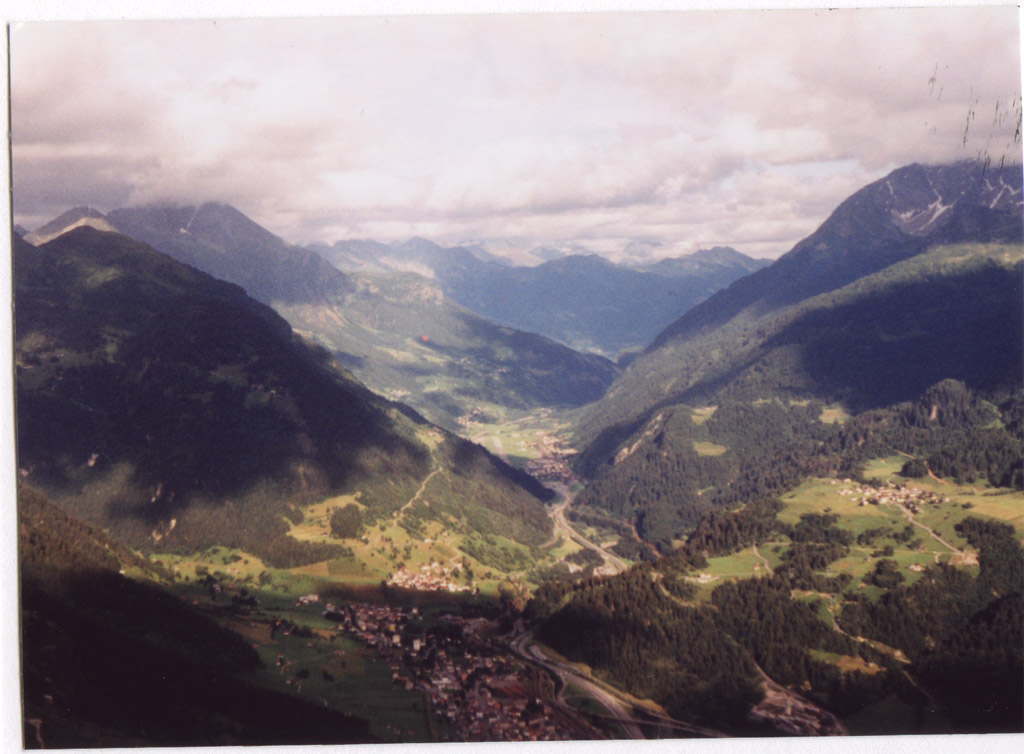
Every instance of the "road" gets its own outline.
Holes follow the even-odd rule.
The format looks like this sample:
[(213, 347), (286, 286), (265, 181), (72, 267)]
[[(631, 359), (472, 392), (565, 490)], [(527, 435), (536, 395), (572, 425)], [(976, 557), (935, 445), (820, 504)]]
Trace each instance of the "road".
[(410, 499), (398, 512), (396, 516), (402, 513), (420, 498), (431, 478), (442, 470), (438, 468), (430, 472), (423, 481), (420, 487), (414, 495)]
[(574, 667), (549, 659), (533, 641), (532, 633), (524, 630), (509, 643), (514, 652), (524, 659), (539, 664), (555, 674), (563, 684), (556, 701), (567, 711), (575, 713), (562, 699), (569, 682), (582, 689), (602, 705), (619, 724), (630, 739), (641, 740), (645, 738), (630, 713), (618, 699), (583, 676)]
[(769, 574), (773, 574), (774, 572), (770, 565), (768, 561), (759, 551), (756, 544), (752, 544), (752, 549), (755, 556), (763, 562), (764, 566)]
[(520, 626), (518, 632), (510, 642), (511, 649), (522, 658), (540, 665), (556, 675), (563, 685), (556, 701), (567, 711), (576, 714), (562, 699), (569, 682), (581, 689), (608, 711), (608, 718), (617, 723), (629, 739), (642, 740), (646, 738), (640, 728), (641, 725), (653, 725), (674, 730), (684, 734), (703, 737), (725, 737), (722, 733), (690, 724), (671, 717), (655, 709), (645, 709), (646, 719), (639, 719), (632, 714), (634, 704), (620, 692), (587, 676), (571, 665), (549, 658), (534, 641), (532, 633)]
[(597, 553), (603, 558), (605, 565), (601, 567), (603, 574), (613, 574), (627, 570), (628, 564), (599, 545), (587, 539), (578, 533), (565, 518), (565, 513), (572, 501), (572, 496), (567, 486), (561, 483), (556, 483), (549, 486), (560, 495), (561, 499), (552, 510), (552, 518), (554, 522), (556, 531), (563, 533), (578, 544)]
[(912, 525), (923, 529), (928, 532), (930, 536), (956, 554), (963, 555), (963, 551), (953, 545), (945, 540), (929, 527), (917, 521), (914, 517), (911, 511), (901, 505), (900, 508), (904, 515)]

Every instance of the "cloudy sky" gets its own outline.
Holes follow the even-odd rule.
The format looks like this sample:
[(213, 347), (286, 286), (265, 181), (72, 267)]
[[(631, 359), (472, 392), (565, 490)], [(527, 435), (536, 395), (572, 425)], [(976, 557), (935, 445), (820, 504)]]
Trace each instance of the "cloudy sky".
[(656, 243), (660, 256), (724, 243), (756, 256), (778, 256), (814, 229), (845, 196), (902, 164), (992, 156), (1020, 161), (1020, 143), (1014, 141), (1021, 101), (1018, 9), (984, 7), (932, 9), (408, 16), (257, 20), (16, 23), (10, 33), (14, 220), (32, 230), (69, 207), (86, 204), (102, 210), (153, 202), (227, 201), (290, 242), (361, 238), (392, 241), (420, 235), (445, 243), (505, 239), (520, 247), (575, 244), (613, 255), (634, 239)]

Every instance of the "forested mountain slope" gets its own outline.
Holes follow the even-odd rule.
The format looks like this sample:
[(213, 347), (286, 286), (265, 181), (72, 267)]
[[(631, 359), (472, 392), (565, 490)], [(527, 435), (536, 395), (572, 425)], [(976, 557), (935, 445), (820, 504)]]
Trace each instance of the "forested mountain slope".
[(341, 492), (361, 493), (367, 523), (400, 507), (438, 465), (462, 483), (452, 486), (451, 503), (486, 513), (476, 523), (532, 543), (546, 539), (551, 527), (540, 500), (548, 493), (531, 479), (509, 468), (478, 447), (431, 427), (409, 409), (380, 399), (340, 369), (327, 352), (301, 341), (280, 316), (247, 296), (242, 289), (181, 264), (143, 244), (114, 233), (80, 227), (38, 248), (14, 238), (15, 344), (19, 465), (24, 479), (88, 521), (108, 528), (134, 547), (191, 552), (216, 544), (245, 549), (280, 567), (325, 559), (338, 551), (336, 544), (301, 542), (287, 535), (290, 527), (303, 519), (302, 506)]
[(205, 746), (234, 744), (371, 742), (367, 722), (257, 685), (250, 677), (261, 661), (249, 642), (188, 607), (177, 597), (153, 583), (168, 576), (99, 530), (66, 514), (33, 489), (19, 490), (19, 540), (23, 663), (22, 674), (26, 748), (79, 748), (101, 746)]
[[(228, 205), (209, 203), (194, 207), (137, 207), (114, 210), (105, 217), (89, 209), (87, 219), (111, 231), (110, 221), (120, 231), (213, 276), (242, 286), (253, 298), (271, 306), (308, 337), (329, 347), (358, 378), (378, 393), (400, 397), (430, 419), (450, 429), (457, 428), (457, 419), (485, 403), (512, 409), (578, 406), (598, 398), (619, 372), (610, 361), (595, 355), (583, 355), (541, 336), (495, 325), (452, 302), (434, 283), (410, 274), (345, 275), (315, 252), (290, 245)], [(80, 222), (85, 211), (73, 212), (48, 224), (48, 239)], [(371, 242), (369, 254), (380, 252)]]
[[(773, 400), (689, 409), (681, 405), (661, 410), (636, 443), (623, 449), (612, 468), (588, 486), (577, 500), (588, 523), (602, 525), (601, 511), (628, 518), (665, 553), (655, 558), (644, 547), (633, 547), (629, 557), (649, 560), (616, 577), (542, 585), (530, 609), (543, 638), (572, 661), (582, 662), (636, 694), (653, 696), (675, 715), (732, 732), (760, 733), (746, 714), (759, 699), (751, 661), (777, 683), (827, 710), (785, 730), (801, 734), (842, 732), (830, 712), (856, 733), (1020, 732), (1024, 729), (1024, 615), (1021, 492), (1024, 487), (1024, 389), (981, 395), (957, 381), (944, 380), (915, 400), (865, 412), (842, 423), (825, 424), (826, 406), (812, 401), (796, 404)], [(758, 704), (760, 720), (787, 721), (778, 698)]]
[[(656, 405), (676, 402), (700, 383), (706, 385), (739, 367), (789, 320), (781, 318), (802, 303), (844, 287), (937, 246), (955, 243), (1019, 243), (1024, 235), (1020, 169), (1008, 167), (1000, 171), (972, 162), (943, 166), (909, 165), (862, 189), (840, 205), (819, 229), (771, 266), (745, 277), (691, 310), (665, 330), (610, 388), (605, 399), (584, 413), (580, 426), (580, 441), (587, 445), (606, 429), (621, 437)], [(945, 273), (929, 271), (925, 263), (919, 268), (899, 268), (908, 285), (926, 294), (927, 281)], [(883, 405), (892, 396), (856, 395), (863, 405)], [(949, 324), (971, 312), (950, 307)], [(847, 340), (834, 337), (830, 349), (846, 350)], [(868, 330), (861, 337), (880, 335), (876, 324), (867, 321)], [(890, 315), (914, 318), (909, 305)], [(890, 306), (900, 307), (899, 296), (894, 296)], [(803, 367), (795, 362), (787, 366), (799, 372)], [(905, 326), (898, 321), (885, 327), (898, 328)], [(855, 335), (852, 321), (846, 335)]]
[(579, 500), (635, 519), (640, 535), (666, 542), (688, 530), (707, 510), (736, 506), (771, 489), (759, 483), (747, 490), (742, 480), (779, 478), (785, 466), (769, 460), (786, 451), (795, 458), (814, 455), (816, 446), (839, 431), (827, 420), (826, 406), (839, 402), (856, 413), (919, 398), (929, 386), (951, 377), (987, 394), (1006, 395), (1024, 385), (1024, 318), (1020, 308), (1024, 250), (1018, 246), (959, 246), (937, 248), (831, 293), (818, 296), (762, 323), (753, 337), (738, 342), (729, 334), (701, 339), (703, 346), (722, 349), (717, 363), (695, 348), (680, 373), (691, 368), (700, 374), (685, 391), (658, 404), (625, 440), (608, 431), (581, 454), (579, 468), (593, 478)]

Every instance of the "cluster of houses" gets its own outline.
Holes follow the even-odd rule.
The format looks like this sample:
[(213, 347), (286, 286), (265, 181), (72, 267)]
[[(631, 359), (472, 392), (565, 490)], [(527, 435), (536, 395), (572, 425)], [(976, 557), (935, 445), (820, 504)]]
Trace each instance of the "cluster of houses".
[(526, 462), (524, 466), (524, 471), (539, 480), (557, 482), (571, 485), (577, 478), (564, 458), (556, 456), (543, 456)]
[(524, 470), (531, 475), (542, 481), (558, 482), (570, 485), (579, 480), (568, 464), (569, 456), (576, 452), (561, 439), (545, 433), (539, 433), (537, 443), (540, 454), (537, 458), (532, 459), (524, 465)]
[(424, 591), (435, 591), (458, 592), (470, 591), (472, 586), (455, 582), (462, 568), (457, 564), (453, 566), (436, 563), (429, 563), (421, 566), (418, 570), (410, 571), (407, 567), (403, 566), (388, 576), (387, 583), (393, 586)]
[[(941, 496), (929, 491), (905, 486), (888, 481), (884, 486), (878, 488), (866, 485), (846, 486), (837, 491), (840, 496), (853, 496), (853, 501), (862, 506), (872, 504), (899, 505), (914, 514), (918, 513), (923, 505), (949, 502), (949, 498)], [(852, 480), (846, 479), (842, 481), (846, 485), (853, 485)], [(835, 480), (831, 484), (838, 484)]]
[(454, 732), (451, 737), (463, 741), (515, 741), (572, 740), (574, 731), (568, 722), (539, 697), (537, 672), (480, 639), (480, 633), (496, 625), (487, 619), (446, 615), (429, 628), (424, 628), (416, 607), (409, 610), (393, 606), (352, 603), (340, 610), (329, 604), (324, 616), (339, 623), (342, 630), (375, 650), (391, 667), (393, 681), (408, 691), (418, 690), (428, 698), (436, 715)]

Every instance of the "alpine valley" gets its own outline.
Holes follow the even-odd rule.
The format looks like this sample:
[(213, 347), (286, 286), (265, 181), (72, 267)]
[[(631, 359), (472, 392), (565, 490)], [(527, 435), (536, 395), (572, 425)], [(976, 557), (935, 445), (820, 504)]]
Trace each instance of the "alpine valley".
[(498, 245), (352, 240), (296, 247), (224, 203), (76, 208), (33, 231), (12, 234), (24, 733), (25, 747), (82, 747), (1024, 732), (1024, 196), (1021, 166), (962, 163), (904, 166), (847, 198), (809, 235), (772, 263), (720, 246), (658, 261), (617, 263), (577, 248), (503, 254)]

